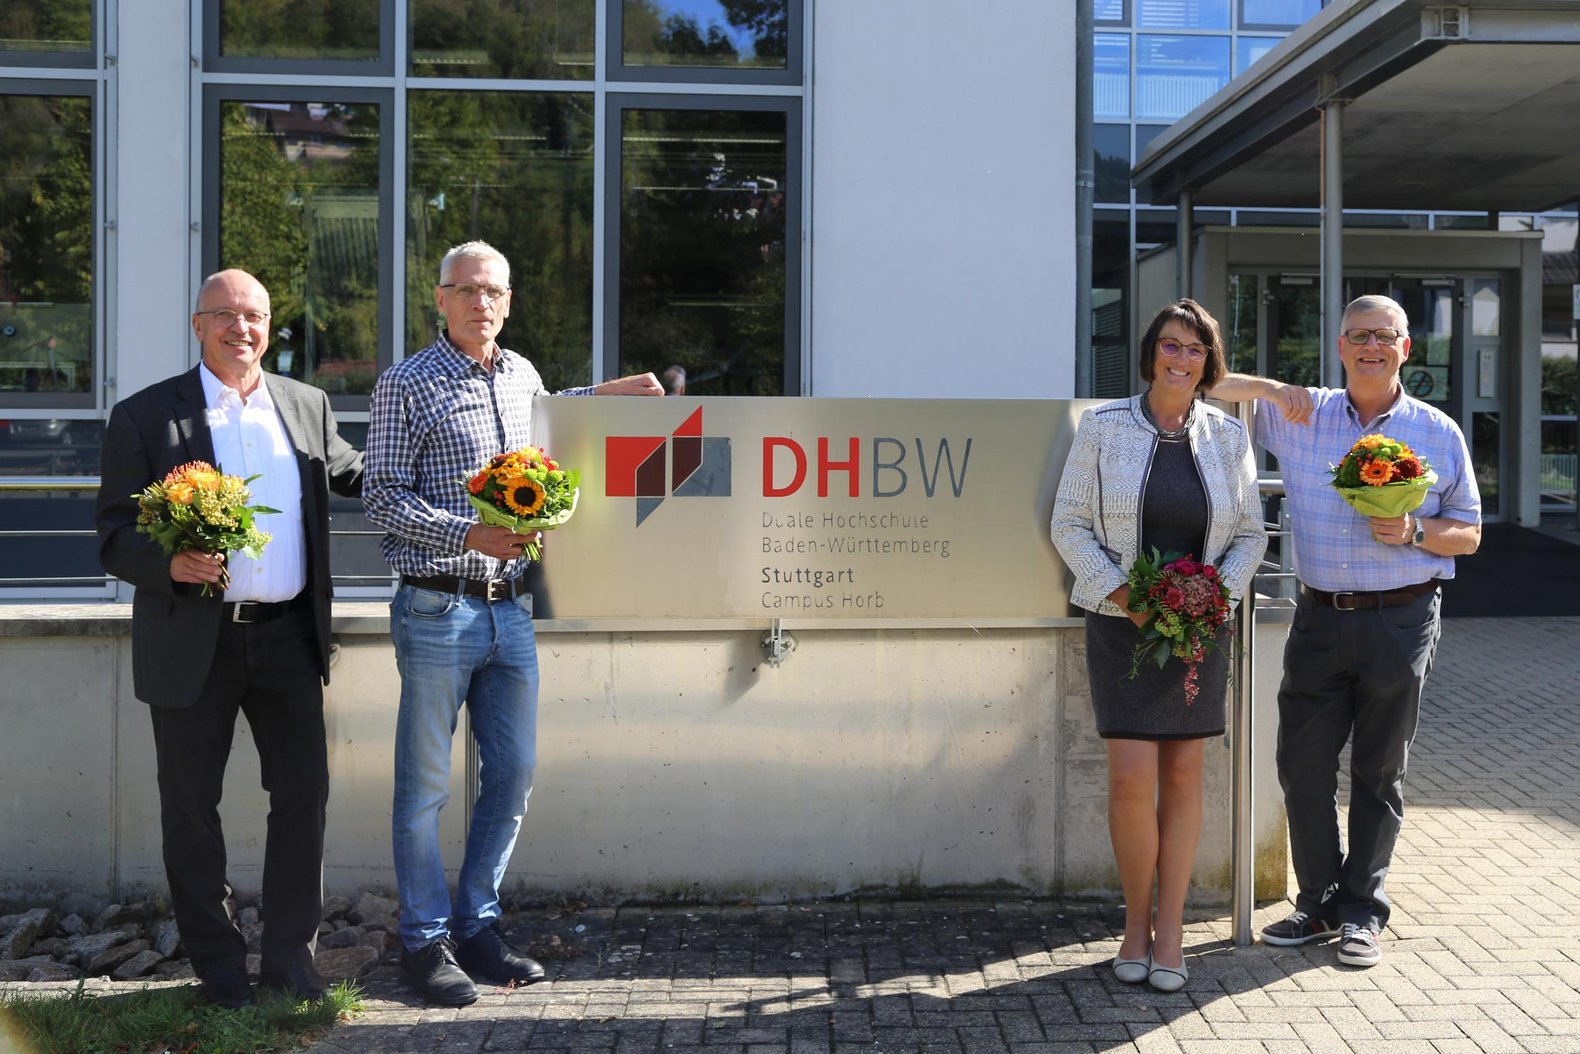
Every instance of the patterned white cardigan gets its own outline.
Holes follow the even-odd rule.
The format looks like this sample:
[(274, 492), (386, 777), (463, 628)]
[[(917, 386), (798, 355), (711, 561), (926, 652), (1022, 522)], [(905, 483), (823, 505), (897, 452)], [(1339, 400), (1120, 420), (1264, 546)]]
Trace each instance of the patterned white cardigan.
[[(1158, 440), (1157, 429), (1145, 418), (1140, 395), (1085, 410), (1066, 462), (1050, 523), (1053, 543), (1075, 579), (1070, 602), (1084, 609), (1123, 617), (1124, 611), (1106, 596), (1124, 583), (1139, 547), (1142, 496)], [(1267, 546), (1254, 466), (1246, 426), (1217, 408), (1198, 400), (1189, 424), (1189, 444), (1206, 492), (1210, 519), (1203, 553), (1197, 557), (1215, 565), (1236, 600), (1249, 586)]]

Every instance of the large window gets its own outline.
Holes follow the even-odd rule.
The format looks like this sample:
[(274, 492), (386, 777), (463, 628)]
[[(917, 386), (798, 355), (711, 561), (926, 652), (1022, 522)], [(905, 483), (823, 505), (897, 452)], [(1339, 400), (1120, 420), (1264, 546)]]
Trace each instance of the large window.
[(43, 66), (92, 68), (93, 64), (93, 6), (90, 0), (5, 0), (0, 6), (0, 66)]
[[(432, 341), (439, 320), (432, 299), (439, 261), (448, 247), (477, 238), (492, 243), (510, 259), (515, 296), (500, 343), (530, 358), (554, 390), (637, 370), (685, 366), (693, 393), (794, 394), (800, 391), (801, 0), (310, 0), (205, 0), (205, 103), (204, 270), (238, 266), (257, 272), (272, 294), (275, 330), (266, 367), (322, 387), (354, 421), (382, 368)], [(750, 94), (720, 93), (730, 83), (751, 88)]]

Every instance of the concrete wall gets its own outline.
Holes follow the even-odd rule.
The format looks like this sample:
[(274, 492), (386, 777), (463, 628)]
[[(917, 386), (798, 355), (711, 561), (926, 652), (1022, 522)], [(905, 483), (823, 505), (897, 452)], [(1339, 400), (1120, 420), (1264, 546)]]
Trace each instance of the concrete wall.
[[(763, 665), (759, 629), (677, 633), (543, 632), (539, 779), (506, 886), (537, 892), (575, 892), (594, 897), (795, 898), (870, 888), (1006, 887), (1038, 894), (1113, 896), (1118, 892), (1106, 827), (1104, 750), (1093, 731), (1079, 627), (1014, 630), (804, 630), (783, 666)], [(0, 842), (0, 902), (45, 890), (99, 899), (164, 886), (148, 708), (132, 697), (126, 613), (96, 616), (0, 621)], [(331, 892), (392, 885), (388, 820), (398, 679), (386, 634), (344, 631), (327, 707), (332, 785), (325, 881)], [(238, 725), (223, 808), (234, 885), (249, 892), (259, 885), (266, 808), (244, 719)], [(1207, 820), (1193, 896), (1203, 903), (1227, 901), (1230, 753), (1222, 739), (1208, 744)], [(1272, 721), (1258, 729), (1260, 894), (1282, 895), (1285, 881), (1284, 835), (1272, 769)], [(1259, 711), (1271, 715), (1284, 627), (1269, 624), (1259, 631)], [(458, 866), (464, 832), (464, 751), (457, 736), (452, 801), (443, 814), (447, 853)]]

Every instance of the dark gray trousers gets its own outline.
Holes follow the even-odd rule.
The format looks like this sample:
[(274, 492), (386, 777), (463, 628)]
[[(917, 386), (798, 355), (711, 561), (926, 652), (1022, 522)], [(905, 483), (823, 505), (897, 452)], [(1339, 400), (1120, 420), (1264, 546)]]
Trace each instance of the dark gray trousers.
[[(1326, 920), (1385, 927), (1391, 910), (1383, 886), (1403, 819), (1402, 791), (1409, 750), (1417, 729), (1421, 695), (1440, 633), (1440, 593), (1431, 593), (1403, 607), (1348, 612), (1321, 605), (1301, 593), (1286, 647), (1279, 703), (1277, 766), (1284, 793), (1293, 863), (1299, 888), (1296, 908)], [(1341, 843), (1336, 799), (1338, 758), (1353, 733), (1347, 848)]]

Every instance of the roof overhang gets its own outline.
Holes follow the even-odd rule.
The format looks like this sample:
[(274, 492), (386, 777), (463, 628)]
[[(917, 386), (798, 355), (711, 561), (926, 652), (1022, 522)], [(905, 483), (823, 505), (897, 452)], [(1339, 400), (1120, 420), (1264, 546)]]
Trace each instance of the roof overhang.
[(1504, 211), (1541, 211), (1580, 199), (1580, 0), (1481, 0), (1456, 6), (1433, 6), (1418, 0), (1336, 0), (1227, 86), (1153, 140), (1131, 173), (1140, 201), (1167, 205), (1188, 189), (1195, 206), (1315, 207), (1321, 204), (1319, 108), (1332, 100), (1344, 101), (1342, 124), (1343, 203), (1346, 209)]

